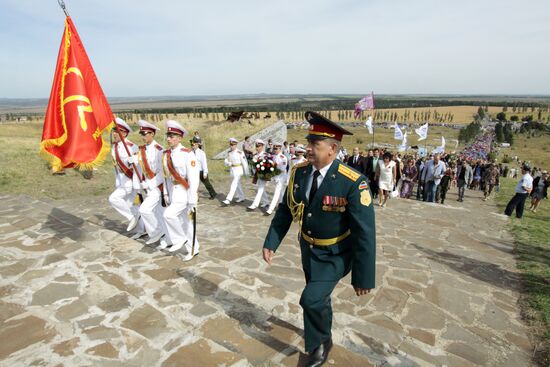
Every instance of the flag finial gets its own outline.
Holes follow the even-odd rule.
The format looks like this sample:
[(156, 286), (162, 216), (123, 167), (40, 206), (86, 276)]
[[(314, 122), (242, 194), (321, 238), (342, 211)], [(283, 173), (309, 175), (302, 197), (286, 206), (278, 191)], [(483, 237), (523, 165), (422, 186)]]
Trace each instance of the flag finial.
[(58, 3), (59, 5), (62, 9), (67, 17), (69, 17), (68, 10), (67, 12), (66, 6), (63, 0), (58, 0)]

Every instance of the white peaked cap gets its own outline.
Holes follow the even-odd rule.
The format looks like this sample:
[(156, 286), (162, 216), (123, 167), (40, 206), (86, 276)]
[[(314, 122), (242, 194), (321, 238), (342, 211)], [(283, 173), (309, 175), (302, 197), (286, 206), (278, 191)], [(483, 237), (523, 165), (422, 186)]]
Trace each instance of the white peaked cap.
[(229, 143), (236, 143), (240, 142), (236, 139), (231, 137), (230, 139), (229, 137)]
[(168, 120), (167, 122), (166, 120), (167, 133), (173, 133), (178, 134), (182, 136), (184, 136), (186, 135), (186, 131), (181, 125), (181, 124), (176, 121), (172, 120)]
[(297, 147), (295, 147), (294, 152), (297, 153), (305, 153), (306, 151), (303, 147), (299, 146)]
[(261, 139), (256, 139), (255, 142), (255, 144), (260, 144), (265, 145), (265, 142)]
[(128, 133), (132, 132), (132, 130), (128, 124), (122, 119), (117, 117), (115, 120), (116, 124), (121, 128), (122, 128), (128, 132)]
[(141, 120), (141, 119), (137, 122), (140, 127), (140, 130), (151, 131), (158, 131), (159, 129), (159, 128), (145, 120)]
[(274, 145), (272, 146), (281, 146), (281, 148), (284, 144), (282, 142), (278, 141), (274, 141), (272, 144)]

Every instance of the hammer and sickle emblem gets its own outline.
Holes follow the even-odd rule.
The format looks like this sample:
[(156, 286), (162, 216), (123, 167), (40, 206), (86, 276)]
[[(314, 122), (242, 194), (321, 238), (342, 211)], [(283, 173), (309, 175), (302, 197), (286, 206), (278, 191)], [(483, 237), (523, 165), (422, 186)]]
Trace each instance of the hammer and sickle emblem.
[[(86, 119), (85, 112), (89, 112), (89, 113), (93, 112), (90, 100), (86, 96), (80, 95), (72, 95), (66, 98), (65, 98), (63, 102), (63, 106), (70, 102), (77, 101), (85, 102), (88, 105), (78, 105), (77, 109), (80, 120), (80, 124), (83, 131), (87, 131), (88, 126)], [(66, 74), (73, 73), (77, 75), (82, 79), (83, 79), (82, 73), (78, 68), (74, 67), (67, 68)]]

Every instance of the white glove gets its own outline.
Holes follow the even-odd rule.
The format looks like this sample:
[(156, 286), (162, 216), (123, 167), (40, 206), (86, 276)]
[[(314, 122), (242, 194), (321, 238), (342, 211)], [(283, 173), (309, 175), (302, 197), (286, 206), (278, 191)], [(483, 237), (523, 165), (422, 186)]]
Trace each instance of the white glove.
[(206, 179), (207, 179), (208, 175), (208, 173), (207, 172), (203, 172), (203, 178)]
[(164, 194), (163, 197), (164, 195), (164, 200), (166, 205), (170, 205), (170, 199), (168, 194)]
[(197, 205), (196, 203), (188, 203), (187, 208), (186, 208), (188, 213), (194, 212), (192, 211), (195, 210)]

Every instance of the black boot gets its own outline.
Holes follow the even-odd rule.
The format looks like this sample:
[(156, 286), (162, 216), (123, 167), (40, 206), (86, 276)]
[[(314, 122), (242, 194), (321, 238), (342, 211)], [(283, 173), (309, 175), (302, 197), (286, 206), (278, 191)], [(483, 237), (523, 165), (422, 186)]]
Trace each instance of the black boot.
[(316, 349), (310, 353), (307, 361), (305, 365), (307, 367), (318, 367), (323, 365), (326, 361), (329, 353), (333, 345), (332, 341), (331, 339), (326, 342), (322, 344)]

